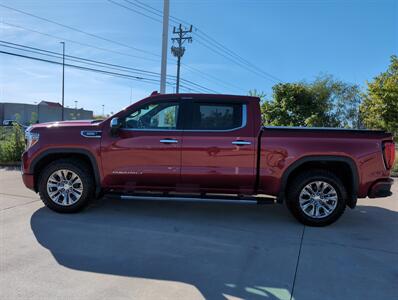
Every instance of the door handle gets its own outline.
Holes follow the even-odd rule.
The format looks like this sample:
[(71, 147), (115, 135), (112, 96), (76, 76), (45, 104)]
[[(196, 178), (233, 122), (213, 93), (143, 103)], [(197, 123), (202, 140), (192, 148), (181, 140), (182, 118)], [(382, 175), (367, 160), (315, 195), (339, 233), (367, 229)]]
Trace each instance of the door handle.
[(178, 143), (178, 140), (172, 139), (161, 139), (160, 142), (161, 143), (171, 144), (172, 143)]
[(232, 144), (240, 146), (247, 145), (251, 145), (251, 142), (247, 141), (239, 140), (235, 141), (233, 141)]

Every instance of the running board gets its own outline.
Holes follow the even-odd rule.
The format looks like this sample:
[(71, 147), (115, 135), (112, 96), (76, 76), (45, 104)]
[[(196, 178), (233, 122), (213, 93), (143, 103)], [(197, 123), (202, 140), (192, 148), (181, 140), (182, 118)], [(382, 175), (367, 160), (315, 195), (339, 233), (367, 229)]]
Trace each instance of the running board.
[(137, 193), (129, 194), (111, 193), (107, 193), (106, 197), (119, 199), (126, 200), (147, 200), (176, 201), (189, 202), (189, 201), (212, 202), (246, 202), (251, 203), (255, 202), (258, 204), (274, 204), (277, 199), (269, 196), (234, 196), (230, 195), (202, 194), (186, 194), (160, 193)]

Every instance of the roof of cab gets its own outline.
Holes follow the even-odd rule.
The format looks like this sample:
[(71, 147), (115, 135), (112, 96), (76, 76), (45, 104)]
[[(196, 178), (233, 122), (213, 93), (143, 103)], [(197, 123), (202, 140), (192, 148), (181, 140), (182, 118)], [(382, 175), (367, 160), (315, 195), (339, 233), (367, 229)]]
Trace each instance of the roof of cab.
[(152, 92), (149, 98), (171, 98), (176, 99), (174, 98), (189, 99), (216, 99), (221, 101), (231, 99), (240, 99), (248, 101), (257, 101), (261, 100), (257, 97), (244, 95), (240, 95), (218, 94), (210, 94), (194, 93), (190, 93), (168, 94), (161, 94), (156, 91)]

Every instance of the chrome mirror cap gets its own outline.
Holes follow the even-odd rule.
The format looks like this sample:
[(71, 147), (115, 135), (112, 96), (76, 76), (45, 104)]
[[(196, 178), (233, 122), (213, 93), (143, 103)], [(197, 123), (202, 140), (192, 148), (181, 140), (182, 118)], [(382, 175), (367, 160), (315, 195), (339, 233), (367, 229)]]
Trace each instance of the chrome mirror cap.
[(110, 126), (112, 128), (118, 128), (120, 126), (119, 119), (118, 117), (115, 117), (111, 119)]
[(118, 117), (114, 117), (113, 119), (112, 117), (110, 124), (110, 128), (111, 136), (117, 136), (117, 133), (120, 127), (121, 127), (121, 123)]

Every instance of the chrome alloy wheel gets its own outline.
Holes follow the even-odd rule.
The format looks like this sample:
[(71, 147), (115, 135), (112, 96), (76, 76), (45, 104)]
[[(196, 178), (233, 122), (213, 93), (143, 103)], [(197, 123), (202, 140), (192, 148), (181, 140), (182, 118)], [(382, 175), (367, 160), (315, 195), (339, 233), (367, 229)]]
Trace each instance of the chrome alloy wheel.
[(331, 185), (326, 182), (322, 181), (315, 181), (306, 185), (301, 191), (299, 198), (299, 202), (301, 210), (308, 216), (312, 218), (324, 218), (330, 215), (336, 208), (338, 201), (338, 196), (336, 191)]
[(48, 194), (52, 201), (59, 205), (65, 206), (69, 206), (74, 204), (80, 199), (83, 192), (83, 184), (81, 178), (74, 172), (70, 170), (65, 169), (61, 169), (52, 173), (47, 181), (47, 190)]

